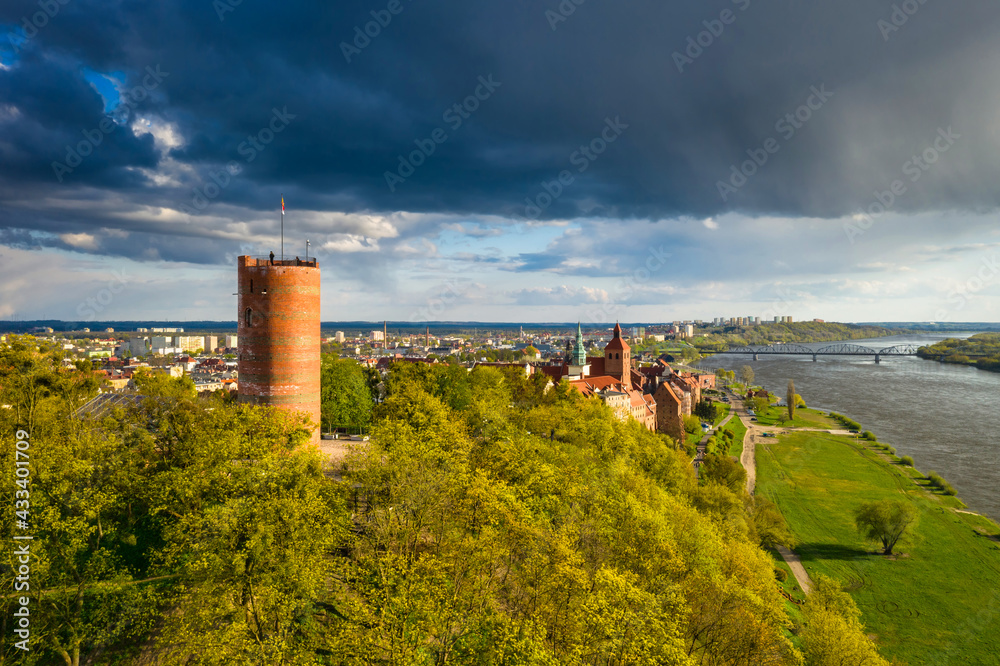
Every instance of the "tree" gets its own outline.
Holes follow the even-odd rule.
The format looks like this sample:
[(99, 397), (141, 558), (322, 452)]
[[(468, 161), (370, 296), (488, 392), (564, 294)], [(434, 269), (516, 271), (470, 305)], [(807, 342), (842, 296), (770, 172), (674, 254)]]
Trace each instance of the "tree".
[(786, 397), (789, 420), (794, 420), (795, 410), (797, 406), (797, 396), (793, 379), (789, 380)]
[(806, 666), (890, 666), (879, 654), (876, 646), (868, 637), (860, 620), (860, 613), (851, 597), (840, 588), (839, 584), (825, 576), (819, 575), (814, 578), (814, 590), (803, 607), (805, 626), (800, 635)]
[(727, 488), (734, 493), (741, 494), (745, 486), (747, 474), (745, 469), (730, 456), (706, 455), (701, 470), (701, 476), (708, 482), (717, 483)]
[(713, 401), (705, 399), (698, 403), (695, 409), (695, 415), (710, 423), (714, 422), (718, 414), (718, 408)]
[(691, 434), (698, 433), (701, 429), (701, 421), (696, 415), (683, 416), (685, 431)]
[(755, 411), (759, 415), (763, 415), (770, 406), (770, 401), (768, 398), (760, 397), (755, 397), (750, 401)]
[(794, 546), (794, 539), (781, 512), (773, 502), (759, 495), (748, 498), (747, 508), (759, 542), (764, 548), (773, 548), (778, 545), (790, 548)]
[(365, 371), (358, 363), (347, 359), (338, 359), (332, 356), (324, 356), (321, 371), (321, 416), (324, 426), (328, 429), (339, 426), (351, 426), (356, 427), (367, 426), (370, 422), (374, 402)]
[(755, 373), (752, 367), (748, 365), (744, 365), (740, 371), (740, 377), (742, 381), (748, 388), (753, 382), (755, 377)]
[(855, 510), (855, 521), (858, 528), (869, 540), (881, 542), (884, 555), (891, 555), (895, 545), (903, 536), (916, 519), (917, 515), (916, 509), (910, 503), (903, 501), (882, 500), (862, 504)]

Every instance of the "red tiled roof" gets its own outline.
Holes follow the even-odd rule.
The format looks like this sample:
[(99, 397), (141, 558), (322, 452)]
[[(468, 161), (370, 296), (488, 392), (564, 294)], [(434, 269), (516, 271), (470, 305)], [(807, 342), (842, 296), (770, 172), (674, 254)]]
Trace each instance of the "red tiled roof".
[(553, 378), (557, 382), (564, 376), (568, 375), (568, 370), (565, 365), (555, 366), (549, 365), (547, 366), (539, 366), (537, 369), (546, 375)]

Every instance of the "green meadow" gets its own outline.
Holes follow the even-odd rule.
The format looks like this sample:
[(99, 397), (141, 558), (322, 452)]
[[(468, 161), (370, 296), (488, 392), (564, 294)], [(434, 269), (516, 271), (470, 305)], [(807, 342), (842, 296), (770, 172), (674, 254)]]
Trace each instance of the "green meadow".
[[(875, 636), (883, 654), (911, 664), (1000, 664), (1000, 527), (985, 518), (960, 512), (961, 502), (930, 490), (919, 473), (896, 462), (870, 443), (824, 433), (793, 433), (757, 446), (757, 492), (778, 504), (799, 544), (795, 548), (810, 575), (824, 574), (839, 580), (857, 601), (869, 633)], [(862, 502), (884, 499), (912, 502), (919, 515), (911, 533), (898, 544), (892, 558), (877, 553), (877, 545), (865, 541), (854, 525), (853, 512)]]

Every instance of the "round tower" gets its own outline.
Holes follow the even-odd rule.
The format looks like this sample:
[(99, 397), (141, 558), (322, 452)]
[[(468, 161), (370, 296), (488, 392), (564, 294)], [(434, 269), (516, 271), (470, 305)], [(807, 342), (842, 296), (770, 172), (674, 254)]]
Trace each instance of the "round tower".
[(316, 259), (276, 260), (272, 258), (241, 256), (238, 260), (238, 294), (239, 400), (244, 403), (275, 406), (285, 410), (305, 413), (315, 425), (312, 441), (319, 442), (320, 408), (320, 271)]

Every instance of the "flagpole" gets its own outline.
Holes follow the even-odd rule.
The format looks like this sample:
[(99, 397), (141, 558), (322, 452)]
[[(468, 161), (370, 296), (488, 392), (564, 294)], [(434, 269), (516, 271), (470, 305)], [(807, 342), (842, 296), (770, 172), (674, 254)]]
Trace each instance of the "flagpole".
[(281, 260), (284, 261), (283, 250), (283, 222), (284, 212), (283, 193), (281, 193)]

